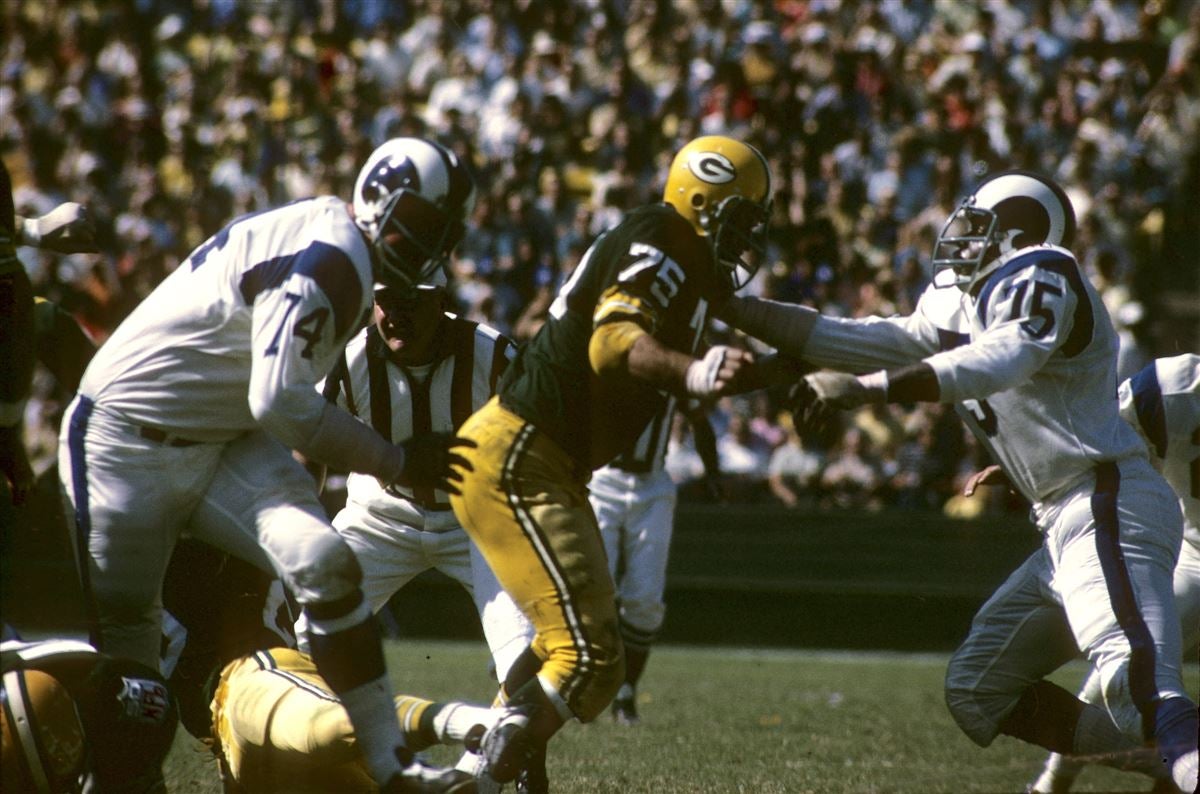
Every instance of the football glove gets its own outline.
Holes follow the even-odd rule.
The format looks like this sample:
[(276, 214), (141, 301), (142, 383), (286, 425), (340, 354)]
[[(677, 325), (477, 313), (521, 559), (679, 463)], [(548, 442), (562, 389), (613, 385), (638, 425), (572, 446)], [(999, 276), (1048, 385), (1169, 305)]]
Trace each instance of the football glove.
[(818, 372), (806, 376), (805, 380), (814, 391), (819, 399), (830, 407), (843, 410), (849, 410), (869, 403), (884, 402), (886, 397), (886, 386), (879, 388), (870, 388), (857, 376), (845, 373), (831, 372)]
[(826, 443), (840, 427), (839, 411), (820, 399), (812, 386), (806, 380), (802, 379), (789, 388), (786, 398), (786, 407), (791, 412), (795, 431), (803, 440)]
[(402, 472), (395, 482), (405, 487), (431, 487), (456, 495), (461, 493), (454, 484), (462, 481), (462, 474), (457, 470), (473, 471), (471, 464), (455, 450), (477, 447), (476, 442), (448, 433), (427, 433), (414, 436), (398, 444), (404, 450), (405, 464)]

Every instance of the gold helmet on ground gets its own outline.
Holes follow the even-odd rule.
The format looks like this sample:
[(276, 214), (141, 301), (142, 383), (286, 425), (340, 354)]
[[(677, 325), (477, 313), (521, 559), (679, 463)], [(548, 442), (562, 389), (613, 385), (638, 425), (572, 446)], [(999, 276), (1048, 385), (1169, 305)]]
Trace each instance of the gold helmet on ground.
[(4, 792), (74, 792), (79, 790), (86, 754), (84, 733), (76, 707), (70, 695), (58, 680), (43, 671), (18, 669), (5, 673), (0, 691), (0, 705), (3, 711), (3, 720), (0, 724), (0, 757), (3, 769), (0, 783)]
[(677, 153), (670, 167), (664, 191), (664, 200), (691, 223), (697, 234), (708, 238), (718, 262), (730, 270), (734, 290), (746, 284), (756, 271), (764, 252), (771, 202), (770, 174), (766, 159), (755, 147), (728, 137), (713, 135), (694, 139)]

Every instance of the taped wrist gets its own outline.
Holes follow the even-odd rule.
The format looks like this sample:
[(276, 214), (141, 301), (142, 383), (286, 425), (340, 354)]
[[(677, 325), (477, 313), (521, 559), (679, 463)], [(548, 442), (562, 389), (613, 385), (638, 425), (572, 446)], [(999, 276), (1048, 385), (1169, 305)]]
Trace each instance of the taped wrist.
[(888, 398), (888, 376), (886, 370), (879, 370), (879, 371), (859, 376), (858, 381), (867, 391), (881, 395), (881, 401), (886, 402)]
[(800, 357), (819, 315), (817, 311), (808, 307), (756, 298), (735, 296), (727, 301), (720, 314), (721, 319), (740, 330), (769, 344), (786, 355)]
[(28, 246), (36, 247), (41, 243), (42, 237), (39, 222), (37, 218), (16, 218), (17, 243)]
[(305, 448), (298, 450), (306, 456), (337, 469), (368, 474), (376, 477), (385, 483), (392, 483), (404, 473), (405, 455), (403, 448), (384, 439), (373, 429), (340, 408), (326, 404), (316, 429)]
[(685, 375), (685, 388), (688, 394), (697, 397), (708, 397), (716, 392), (716, 381), (727, 352), (729, 348), (725, 346), (715, 346), (710, 348), (703, 358), (694, 361), (689, 365)]

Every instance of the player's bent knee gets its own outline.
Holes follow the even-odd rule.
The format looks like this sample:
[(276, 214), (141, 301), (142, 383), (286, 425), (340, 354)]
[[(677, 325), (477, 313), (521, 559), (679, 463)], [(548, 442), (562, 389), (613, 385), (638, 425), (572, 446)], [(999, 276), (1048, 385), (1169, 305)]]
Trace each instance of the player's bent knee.
[(362, 580), (362, 572), (354, 553), (341, 537), (332, 529), (308, 542), (303, 557), (291, 561), (284, 571), (284, 577), (289, 587), (302, 604), (339, 602), (358, 591)]
[(980, 684), (980, 675), (962, 663), (959, 656), (951, 658), (947, 671), (944, 686), (944, 694), (946, 705), (957, 725), (972, 741), (981, 747), (988, 747), (1000, 732), (1000, 722), (1006, 712), (1017, 701), (1017, 696), (1006, 697), (995, 694), (986, 697)]
[[(1144, 722), (1142, 713), (1130, 694), (1131, 690), (1128, 678), (1128, 663), (1123, 663), (1111, 669), (1097, 671), (1100, 678), (1099, 688), (1103, 698), (1103, 705), (1121, 732), (1135, 741), (1142, 741), (1149, 737), (1144, 735)], [(1150, 704), (1146, 704), (1146, 708), (1151, 708)]]
[(992, 718), (980, 704), (974, 693), (968, 690), (947, 687), (945, 691), (945, 701), (953, 719), (966, 736), (981, 747), (988, 747), (999, 733), (999, 719)]

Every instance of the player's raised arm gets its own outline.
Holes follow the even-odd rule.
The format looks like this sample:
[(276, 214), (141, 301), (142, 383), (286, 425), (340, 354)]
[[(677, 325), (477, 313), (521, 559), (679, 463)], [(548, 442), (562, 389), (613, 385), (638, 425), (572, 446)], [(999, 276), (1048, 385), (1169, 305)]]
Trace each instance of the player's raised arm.
[(45, 215), (35, 218), (15, 218), (17, 244), (33, 246), (63, 254), (98, 253), (95, 225), (86, 206), (73, 202), (64, 202)]

